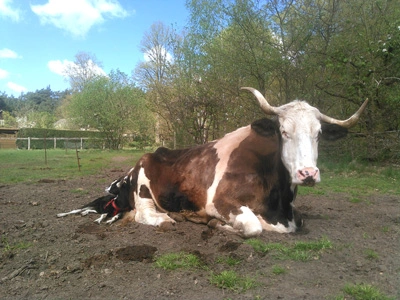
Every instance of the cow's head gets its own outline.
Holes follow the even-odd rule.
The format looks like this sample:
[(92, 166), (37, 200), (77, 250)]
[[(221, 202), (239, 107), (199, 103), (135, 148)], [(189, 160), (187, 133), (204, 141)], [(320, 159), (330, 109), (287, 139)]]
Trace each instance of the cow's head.
[(278, 107), (274, 107), (269, 104), (260, 92), (253, 88), (247, 87), (241, 89), (246, 89), (252, 92), (257, 99), (263, 111), (269, 115), (276, 115), (278, 118), (282, 140), (282, 154), (281, 152), (282, 161), (291, 176), (292, 184), (307, 185), (311, 186), (320, 181), (320, 172), (316, 165), (318, 154), (318, 140), (322, 130), (321, 122), (338, 125), (343, 128), (349, 128), (355, 125), (367, 104), (368, 100), (366, 100), (355, 114), (347, 120), (338, 120), (322, 114), (317, 108), (311, 106), (303, 101), (294, 101)]

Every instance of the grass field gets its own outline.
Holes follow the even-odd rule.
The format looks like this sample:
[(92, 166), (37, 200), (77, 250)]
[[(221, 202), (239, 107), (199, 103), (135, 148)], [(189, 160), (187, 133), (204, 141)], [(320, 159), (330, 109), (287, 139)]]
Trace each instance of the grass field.
[(352, 201), (357, 202), (360, 195), (366, 195), (374, 193), (393, 194), (400, 195), (400, 188), (398, 183), (400, 182), (400, 168), (392, 165), (382, 165), (369, 163), (339, 162), (334, 163), (325, 159), (320, 159), (318, 163), (321, 173), (321, 182), (312, 188), (306, 187), (299, 187), (299, 195), (306, 194), (326, 194), (330, 192), (337, 193), (343, 192), (348, 193), (353, 197)]
[[(82, 150), (78, 152), (81, 167), (79, 171), (76, 151), (54, 150), (47, 150), (47, 164), (44, 150), (0, 150), (0, 183), (27, 182), (36, 182), (42, 179), (68, 179), (95, 174), (106, 168), (121, 168), (125, 170), (133, 166), (144, 152), (134, 150), (109, 151), (93, 150)], [(321, 183), (312, 188), (304, 187), (299, 187), (299, 195), (337, 193), (344, 192), (352, 194), (352, 201), (357, 202), (360, 195), (377, 192), (400, 195), (400, 168), (392, 166), (384, 166), (343, 162), (337, 163), (322, 160), (318, 163), (322, 179)]]
[(68, 179), (95, 174), (106, 168), (119, 168), (124, 167), (129, 168), (133, 166), (143, 153), (143, 152), (123, 150), (118, 151), (84, 150), (78, 151), (79, 162), (81, 166), (79, 171), (77, 155), (75, 150), (70, 150), (67, 152), (64, 150), (47, 150), (47, 164), (44, 150), (0, 150), (0, 183), (27, 182), (36, 182), (42, 179)]

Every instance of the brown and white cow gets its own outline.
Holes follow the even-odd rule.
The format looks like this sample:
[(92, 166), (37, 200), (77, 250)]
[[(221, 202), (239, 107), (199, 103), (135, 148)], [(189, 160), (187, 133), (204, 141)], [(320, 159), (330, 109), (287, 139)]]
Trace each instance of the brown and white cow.
[(270, 106), (262, 94), (253, 88), (244, 87), (255, 95), (262, 109), (266, 114), (277, 116), (276, 120), (264, 119), (256, 121), (249, 125), (227, 134), (222, 138), (206, 144), (183, 150), (169, 150), (161, 147), (154, 152), (143, 155), (129, 175), (132, 194), (130, 198), (135, 222), (157, 226), (161, 226), (176, 223), (167, 213), (172, 212), (182, 213), (188, 220), (200, 223), (206, 223), (213, 218), (219, 220), (218, 227), (240, 234), (245, 237), (257, 236), (264, 230), (286, 233), (296, 231), (303, 223), (300, 214), (296, 212), (293, 203), (296, 195), (297, 185), (311, 186), (320, 181), (320, 172), (316, 165), (318, 153), (318, 138), (325, 131), (321, 128), (324, 123), (336, 124), (336, 127), (349, 128), (355, 125), (366, 106), (367, 100), (352, 117), (344, 121), (333, 119), (321, 113), (315, 108), (303, 101), (296, 101), (277, 107)]

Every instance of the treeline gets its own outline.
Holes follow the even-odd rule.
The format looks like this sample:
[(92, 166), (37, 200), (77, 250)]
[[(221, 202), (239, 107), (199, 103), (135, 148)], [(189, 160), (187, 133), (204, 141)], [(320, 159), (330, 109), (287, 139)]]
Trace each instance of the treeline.
[[(94, 55), (77, 53), (74, 67), (67, 71), (72, 90), (52, 95), (50, 88), (41, 90), (15, 102), (26, 110), (55, 109), (55, 114), (67, 119), (77, 128), (95, 129), (103, 132), (112, 148), (120, 148), (122, 137), (127, 134), (152, 143), (172, 147), (183, 147), (207, 142), (263, 116), (251, 94), (239, 90), (244, 86), (256, 87), (274, 105), (280, 105), (295, 99), (304, 99), (328, 115), (343, 119), (351, 115), (367, 97), (370, 101), (367, 110), (353, 131), (363, 138), (362, 149), (356, 152), (350, 147), (345, 150), (355, 157), (361, 153), (363, 157), (370, 159), (400, 158), (398, 135), (392, 135), (400, 128), (400, 6), (394, 0), (357, 0), (351, 1), (329, 0), (212, 0), (188, 0), (186, 4), (191, 16), (183, 31), (178, 31), (175, 26), (156, 23), (144, 34), (140, 47), (147, 60), (138, 64), (130, 76), (116, 69), (106, 76), (100, 76), (94, 71), (100, 63)], [(12, 107), (10, 111), (23, 111), (23, 109)]]
[(12, 95), (8, 95), (4, 92), (0, 93), (0, 108), (3, 112), (4, 124), (7, 127), (26, 127), (47, 128), (52, 128), (54, 123), (60, 118), (62, 118), (62, 112), (58, 111), (59, 108), (67, 96), (72, 94), (70, 90), (60, 91), (52, 91), (49, 85), (48, 87), (32, 92), (22, 93), (19, 97), (15, 97)]
[(358, 126), (353, 131), (362, 132), (366, 139), (363, 155), (371, 159), (379, 159), (382, 153), (389, 153), (395, 146), (398, 155), (399, 140), (384, 141), (375, 138), (377, 133), (383, 135), (388, 131), (398, 131), (400, 124), (400, 7), (395, 0), (357, 0), (351, 1), (329, 0), (302, 0), (298, 1), (286, 0), (219, 0), (209, 1), (192, 0), (186, 2), (191, 15), (185, 33), (179, 33), (172, 27), (155, 23), (142, 39), (142, 49), (151, 59), (138, 66), (135, 73), (137, 79), (146, 90), (150, 106), (170, 130), (166, 136), (180, 144), (201, 143), (215, 138), (232, 129), (249, 122), (260, 115), (253, 98), (238, 88), (245, 86), (257, 88), (275, 106), (296, 99), (304, 99), (327, 114), (344, 119), (351, 115), (367, 97), (370, 101), (367, 110)]

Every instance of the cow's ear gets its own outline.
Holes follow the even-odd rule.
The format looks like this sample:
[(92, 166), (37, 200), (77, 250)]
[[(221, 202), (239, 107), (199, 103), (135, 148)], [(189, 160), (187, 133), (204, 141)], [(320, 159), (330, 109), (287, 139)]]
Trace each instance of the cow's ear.
[(343, 138), (347, 135), (348, 131), (346, 128), (340, 126), (335, 124), (321, 123), (321, 127), (322, 133), (321, 137), (323, 140), (332, 141), (339, 140), (337, 139)]
[(253, 130), (258, 134), (264, 136), (270, 136), (274, 135), (278, 132), (278, 128), (276, 122), (272, 120), (265, 118), (258, 120), (253, 122), (251, 125), (252, 130)]

